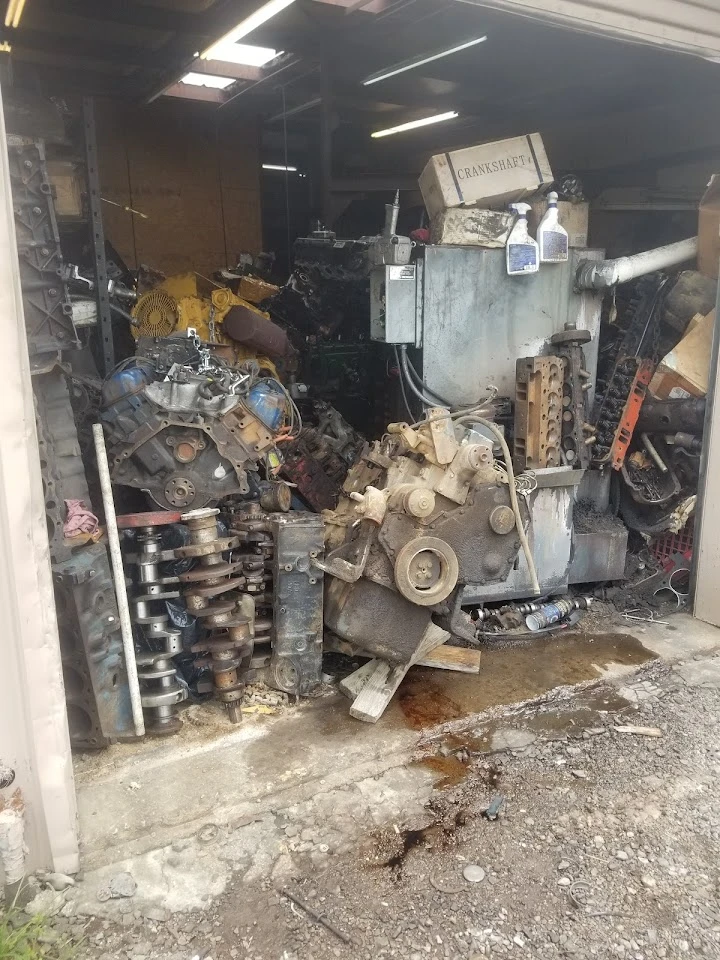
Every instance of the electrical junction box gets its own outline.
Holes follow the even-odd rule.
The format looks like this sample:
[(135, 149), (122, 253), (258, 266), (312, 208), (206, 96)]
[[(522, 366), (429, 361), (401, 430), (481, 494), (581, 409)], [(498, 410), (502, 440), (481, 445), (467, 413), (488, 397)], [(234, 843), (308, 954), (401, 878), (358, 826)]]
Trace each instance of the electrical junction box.
[(419, 263), (399, 265), (387, 265), (375, 268), (370, 274), (370, 296), (371, 340), (392, 344), (405, 344), (420, 346), (421, 341), (420, 332), (421, 311), (418, 304), (418, 297), (421, 293), (420, 277), (423, 266)]

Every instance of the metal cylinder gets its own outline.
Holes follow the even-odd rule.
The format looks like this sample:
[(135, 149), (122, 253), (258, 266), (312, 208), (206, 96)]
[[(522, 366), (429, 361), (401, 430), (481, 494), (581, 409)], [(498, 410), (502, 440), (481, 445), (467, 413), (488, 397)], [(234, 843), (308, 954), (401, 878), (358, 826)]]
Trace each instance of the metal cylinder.
[(118, 518), (118, 526), (123, 529), (136, 529), (136, 552), (126, 558), (136, 566), (131, 616), (133, 623), (140, 627), (149, 649), (137, 652), (135, 657), (140, 688), (146, 733), (156, 736), (165, 736), (177, 733), (183, 724), (177, 715), (177, 705), (188, 697), (187, 689), (179, 683), (172, 658), (183, 650), (180, 631), (171, 626), (165, 601), (180, 598), (177, 577), (162, 577), (159, 565), (161, 561), (161, 526), (178, 522), (181, 514), (157, 512), (143, 514), (130, 514)]
[(190, 531), (190, 544), (175, 550), (175, 557), (182, 559), (194, 558), (199, 562), (195, 569), (180, 575), (188, 610), (199, 619), (208, 632), (207, 638), (192, 647), (193, 652), (209, 653), (209, 664), (212, 671), (215, 697), (224, 705), (232, 722), (241, 722), (241, 703), (245, 685), (245, 676), (252, 660), (253, 642), (254, 603), (247, 596), (241, 599), (228, 595), (246, 585), (246, 578), (241, 575), (242, 563), (236, 560), (227, 561), (223, 555), (238, 546), (240, 541), (235, 537), (219, 538), (217, 527), (218, 509), (207, 508), (191, 511), (181, 516)]

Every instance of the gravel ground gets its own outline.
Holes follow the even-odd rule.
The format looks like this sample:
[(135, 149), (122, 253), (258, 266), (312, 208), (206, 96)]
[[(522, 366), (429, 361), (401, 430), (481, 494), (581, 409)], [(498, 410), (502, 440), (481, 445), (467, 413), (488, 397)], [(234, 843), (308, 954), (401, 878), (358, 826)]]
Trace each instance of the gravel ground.
[[(230, 960), (324, 960), (328, 958), (470, 958), (509, 955), (545, 958), (645, 958), (720, 957), (720, 892), (717, 885), (720, 844), (720, 688), (720, 657), (675, 668), (657, 661), (644, 667), (622, 686), (602, 686), (543, 701), (511, 716), (517, 732), (506, 749), (488, 754), (481, 728), (456, 730), (426, 744), (420, 760), (438, 772), (440, 783), (418, 818), (378, 828), (367, 827), (350, 848), (338, 853), (323, 850), (324, 822), (286, 822), (289, 848), (269, 879), (235, 883), (203, 913), (145, 916), (127, 913), (120, 923), (77, 917), (55, 918), (57, 933), (84, 937), (78, 956), (111, 960)], [(315, 912), (324, 915), (342, 936), (327, 930), (277, 891), (288, 888)], [(483, 816), (492, 797), (505, 798), (497, 820)], [(657, 736), (616, 731), (620, 723), (650, 728)], [(462, 874), (469, 865), (482, 868), (484, 879), (469, 883)], [(692, 674), (701, 668), (709, 670), (702, 683)]]

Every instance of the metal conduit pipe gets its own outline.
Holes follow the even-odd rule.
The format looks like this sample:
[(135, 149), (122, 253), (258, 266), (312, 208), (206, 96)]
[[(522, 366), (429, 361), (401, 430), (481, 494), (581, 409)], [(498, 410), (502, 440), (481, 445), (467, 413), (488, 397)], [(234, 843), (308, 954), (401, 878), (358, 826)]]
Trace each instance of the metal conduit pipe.
[(575, 285), (578, 290), (589, 289), (604, 289), (636, 278), (655, 271), (679, 265), (696, 257), (698, 249), (698, 236), (632, 255), (615, 259), (594, 261), (585, 259), (578, 264)]

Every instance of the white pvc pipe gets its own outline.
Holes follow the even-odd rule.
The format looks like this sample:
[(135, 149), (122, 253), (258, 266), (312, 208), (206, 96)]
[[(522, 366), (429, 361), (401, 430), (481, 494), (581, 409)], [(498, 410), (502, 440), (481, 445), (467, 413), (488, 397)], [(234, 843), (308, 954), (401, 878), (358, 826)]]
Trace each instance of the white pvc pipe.
[(140, 737), (145, 735), (145, 729), (135, 655), (134, 641), (127, 595), (126, 583), (119, 538), (109, 468), (102, 424), (97, 423), (92, 426), (105, 515), (107, 533), (110, 550), (126, 665), (134, 726), (136, 735)]
[(655, 271), (678, 265), (696, 258), (698, 249), (698, 237), (694, 237), (629, 256), (608, 260), (592, 261), (583, 259), (578, 266), (576, 276), (576, 288), (581, 289), (602, 289), (625, 282)]

